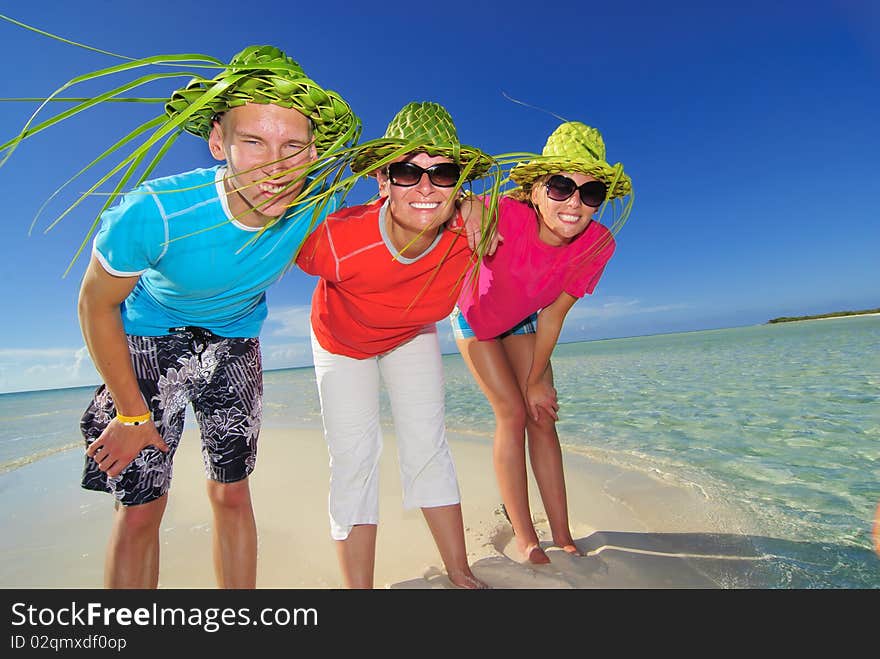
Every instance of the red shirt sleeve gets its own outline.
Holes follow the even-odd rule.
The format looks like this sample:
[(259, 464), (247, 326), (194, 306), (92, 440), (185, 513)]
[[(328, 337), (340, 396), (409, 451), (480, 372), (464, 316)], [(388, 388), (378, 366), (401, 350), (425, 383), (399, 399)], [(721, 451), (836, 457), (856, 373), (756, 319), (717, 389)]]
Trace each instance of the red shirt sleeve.
[(332, 237), (330, 233), (330, 220), (328, 219), (316, 230), (310, 235), (303, 245), (296, 259), (296, 263), (306, 274), (315, 275), (333, 281), (338, 281), (337, 264), (333, 249)]

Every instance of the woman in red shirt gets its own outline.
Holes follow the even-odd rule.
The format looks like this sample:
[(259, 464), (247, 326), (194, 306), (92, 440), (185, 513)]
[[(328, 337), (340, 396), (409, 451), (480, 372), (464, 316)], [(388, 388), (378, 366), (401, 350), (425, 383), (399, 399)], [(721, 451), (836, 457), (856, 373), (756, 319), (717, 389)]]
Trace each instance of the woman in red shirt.
[(463, 280), (474, 259), (465, 235), (444, 228), (456, 213), (457, 192), (464, 181), (485, 176), (493, 160), (476, 148), (460, 145), (449, 113), (436, 103), (409, 103), (391, 121), (384, 137), (362, 144), (352, 162), (352, 171), (377, 177), (380, 198), (375, 202), (335, 212), (309, 237), (296, 260), (303, 271), (320, 276), (312, 301), (312, 346), (326, 439), (330, 454), (330, 521), (345, 585), (352, 588), (373, 587), (378, 513), (378, 470), (382, 444), (379, 409), (379, 379), (384, 380), (393, 411), (405, 508), (421, 507), (452, 583), (463, 588), (487, 588), (468, 566), (458, 483), (445, 432), (443, 371), (435, 323), (451, 313)]

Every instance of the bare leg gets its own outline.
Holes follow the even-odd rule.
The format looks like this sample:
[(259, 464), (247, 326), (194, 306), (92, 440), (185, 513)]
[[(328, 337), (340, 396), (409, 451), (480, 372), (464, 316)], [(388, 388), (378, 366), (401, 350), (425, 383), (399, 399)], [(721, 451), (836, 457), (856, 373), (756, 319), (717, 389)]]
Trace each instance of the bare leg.
[(208, 480), (207, 488), (214, 515), (213, 554), (215, 573), (218, 587), (233, 589), (251, 589), (256, 588), (257, 534), (249, 487), (249, 482), (247, 478), (233, 483), (222, 483)]
[(337, 555), (341, 570), (345, 587), (352, 589), (373, 589), (374, 579), (375, 557), (377, 530), (377, 525), (371, 524), (354, 525), (346, 539), (336, 541)]
[(372, 589), (374, 582), (379, 494), (379, 462), (382, 449), (379, 408), (380, 376), (377, 359), (359, 360), (331, 353), (322, 348), (312, 335), (312, 347), (325, 436), (330, 456), (330, 489), (328, 501), (331, 537), (334, 541), (344, 587), (352, 589)]
[(105, 558), (104, 583), (105, 588), (155, 589), (158, 585), (159, 565), (159, 528), (167, 502), (167, 494), (156, 500), (145, 504), (130, 506), (123, 506), (117, 502), (109, 541)]
[(530, 420), (527, 426), (530, 461), (547, 515), (554, 544), (569, 553), (581, 555), (575, 544), (570, 531), (561, 448), (553, 419), (543, 412), (538, 422)]
[(440, 553), (450, 581), (457, 586), (469, 589), (485, 589), (489, 586), (477, 578), (470, 569), (467, 559), (462, 513), (460, 503), (446, 506), (426, 507), (421, 509), (430, 529)]
[(515, 373), (504, 348), (499, 340), (483, 341), (472, 339), (458, 339), (457, 343), (464, 360), (493, 409), (496, 422), (493, 451), (494, 465), (500, 493), (514, 530), (517, 546), (522, 555), (533, 563), (548, 563), (549, 559), (540, 547), (538, 537), (531, 518), (528, 496), (528, 485), (525, 458), (525, 437), (526, 417), (525, 406)]
[[(526, 423), (530, 462), (548, 518), (554, 545), (558, 546), (569, 553), (576, 554), (580, 553), (575, 545), (570, 531), (561, 447), (559, 442), (555, 420), (542, 410), (538, 422), (527, 415)], [(516, 372), (518, 381), (522, 388), (528, 375), (533, 359), (535, 335), (513, 335), (501, 340), (506, 352)], [(553, 381), (552, 368), (549, 366), (543, 377), (552, 385)]]

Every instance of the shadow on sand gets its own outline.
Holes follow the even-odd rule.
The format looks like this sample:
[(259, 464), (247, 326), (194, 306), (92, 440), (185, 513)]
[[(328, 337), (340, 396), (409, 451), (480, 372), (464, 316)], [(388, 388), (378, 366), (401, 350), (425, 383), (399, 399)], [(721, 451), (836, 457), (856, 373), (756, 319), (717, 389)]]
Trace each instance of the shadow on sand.
[[(759, 536), (703, 533), (647, 533), (598, 531), (575, 541), (583, 556), (570, 555), (546, 542), (542, 544), (552, 561), (547, 565), (533, 565), (521, 562), (512, 556), (511, 534), (508, 527), (507, 533), (499, 533), (493, 540), (495, 555), (479, 559), (472, 566), (475, 574), (495, 588), (521, 589), (662, 588), (678, 589), (753, 588), (880, 588), (880, 559), (870, 551), (859, 547), (831, 546)], [(432, 566), (422, 577), (393, 584), (390, 588), (450, 588), (454, 587), (441, 571)], [(841, 584), (840, 572), (856, 574), (851, 583)], [(842, 555), (848, 557), (845, 565), (839, 560)]]

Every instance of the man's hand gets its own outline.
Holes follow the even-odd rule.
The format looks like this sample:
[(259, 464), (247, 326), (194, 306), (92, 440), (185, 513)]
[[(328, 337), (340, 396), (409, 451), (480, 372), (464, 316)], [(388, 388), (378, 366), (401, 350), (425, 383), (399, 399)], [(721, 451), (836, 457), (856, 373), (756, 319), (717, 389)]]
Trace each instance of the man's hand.
[(169, 448), (158, 432), (152, 421), (136, 426), (125, 426), (114, 418), (98, 438), (87, 448), (86, 455), (96, 461), (100, 470), (110, 477), (118, 476), (134, 459), (143, 448), (151, 445), (163, 452), (167, 453)]
[(554, 387), (549, 383), (543, 380), (539, 382), (532, 384), (527, 383), (524, 392), (524, 397), (527, 405), (528, 411), (533, 420), (538, 421), (540, 417), (540, 410), (546, 412), (554, 421), (558, 421), (558, 411), (559, 407), (557, 399), (557, 393)]

